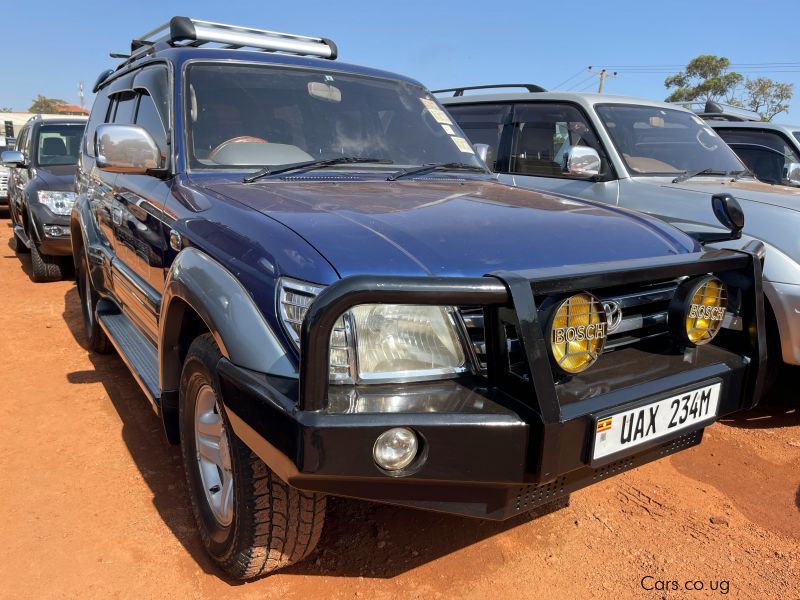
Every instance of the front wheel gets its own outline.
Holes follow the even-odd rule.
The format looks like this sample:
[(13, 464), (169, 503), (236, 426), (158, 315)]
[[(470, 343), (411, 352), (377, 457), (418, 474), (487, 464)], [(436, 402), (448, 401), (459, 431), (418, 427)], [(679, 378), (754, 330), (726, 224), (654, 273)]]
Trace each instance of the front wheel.
[(182, 453), (191, 503), (202, 541), (209, 554), (226, 573), (237, 579), (248, 579), (269, 573), (297, 562), (308, 556), (318, 543), (324, 520), (326, 500), (324, 495), (302, 492), (283, 482), (277, 475), (234, 435), (219, 394), (214, 373), (221, 355), (211, 336), (207, 334), (196, 338), (189, 348), (182, 371), (179, 393), (179, 418)]
[(64, 278), (63, 258), (59, 256), (54, 256), (41, 254), (33, 237), (29, 233), (32, 270), (32, 280), (37, 283), (44, 282), (58, 281)]

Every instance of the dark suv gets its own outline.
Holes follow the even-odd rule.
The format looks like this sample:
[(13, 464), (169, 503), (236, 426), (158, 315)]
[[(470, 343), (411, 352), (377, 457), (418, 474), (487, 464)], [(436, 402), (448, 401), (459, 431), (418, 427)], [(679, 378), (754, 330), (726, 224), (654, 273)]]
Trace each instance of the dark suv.
[(33, 280), (37, 282), (58, 280), (63, 277), (65, 268), (72, 265), (69, 217), (75, 198), (75, 174), (80, 145), (87, 119), (79, 117), (45, 117), (38, 115), (28, 121), (21, 130), (17, 139), (16, 150), (2, 152), (2, 163), (10, 168), (9, 191), (9, 206), (13, 229), (12, 243), (18, 253), (31, 251)]
[[(132, 54), (118, 68), (101, 75), (79, 162), (78, 193), (71, 221), (74, 257), (89, 346), (97, 352), (116, 348), (160, 417), (170, 440), (181, 445), (190, 497), (203, 544), (216, 562), (233, 577), (250, 578), (301, 560), (319, 540), (327, 493), (481, 518), (506, 519), (616, 474), (700, 443), (704, 427), (718, 418), (754, 404), (760, 392), (763, 343), (760, 258), (752, 251), (709, 251), (679, 230), (646, 216), (564, 196), (517, 189), (496, 182), (455, 125), (421, 83), (399, 75), (335, 62), (336, 48), (330, 40), (216, 24), (179, 17), (132, 43)], [(734, 204), (718, 198), (718, 208), (735, 234), (742, 225)]]

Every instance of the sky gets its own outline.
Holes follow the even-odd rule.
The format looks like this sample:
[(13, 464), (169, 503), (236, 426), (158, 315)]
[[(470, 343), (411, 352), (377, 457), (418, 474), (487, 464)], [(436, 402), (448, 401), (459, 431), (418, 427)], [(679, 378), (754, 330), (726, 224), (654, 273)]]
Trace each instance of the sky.
[(432, 89), (462, 85), (517, 82), (536, 83), (548, 89), (597, 90), (598, 79), (585, 68), (617, 70), (618, 76), (606, 79), (604, 92), (662, 100), (667, 95), (662, 80), (698, 54), (726, 55), (748, 77), (764, 76), (796, 85), (791, 110), (773, 120), (800, 124), (800, 62), (796, 45), (800, 8), (798, 0), (727, 0), (715, 14), (702, 8), (710, 4), (699, 1), (593, 1), (549, 2), (510, 0), (495, 4), (485, 0), (380, 2), (352, 1), (257, 2), (229, 0), (102, 2), (91, 0), (72, 2), (41, 0), (37, 3), (7, 1), (0, 12), (4, 51), (0, 66), (0, 106), (24, 112), (38, 93), (78, 104), (78, 81), (85, 81), (87, 107), (92, 103), (91, 88), (99, 73), (118, 64), (107, 53), (128, 51), (130, 40), (179, 14), (207, 20), (331, 38), (338, 44), (341, 61), (385, 69), (414, 77)]

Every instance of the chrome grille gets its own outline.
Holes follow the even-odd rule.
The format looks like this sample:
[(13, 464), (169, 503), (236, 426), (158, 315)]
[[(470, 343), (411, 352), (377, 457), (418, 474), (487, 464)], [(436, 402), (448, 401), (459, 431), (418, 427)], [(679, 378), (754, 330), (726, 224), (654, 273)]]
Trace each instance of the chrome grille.
[[(640, 286), (634, 289), (610, 290), (603, 293), (593, 292), (604, 303), (611, 301), (618, 303), (621, 313), (621, 319), (617, 327), (609, 333), (604, 349), (604, 353), (650, 338), (666, 334), (668, 306), (675, 293), (678, 284), (678, 280)], [(484, 317), (482, 307), (460, 307), (460, 312), (481, 367), (486, 368), (486, 347), (484, 333)], [(520, 349), (519, 341), (509, 334), (509, 353), (515, 355)]]
[(8, 174), (0, 174), (0, 195), (6, 196), (8, 187), (8, 181), (9, 177)]

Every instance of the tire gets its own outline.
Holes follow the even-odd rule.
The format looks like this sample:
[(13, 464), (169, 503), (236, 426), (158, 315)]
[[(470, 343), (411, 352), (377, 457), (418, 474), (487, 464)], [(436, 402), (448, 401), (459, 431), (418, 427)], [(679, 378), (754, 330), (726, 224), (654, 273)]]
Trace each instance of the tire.
[(94, 288), (89, 273), (86, 255), (81, 251), (81, 258), (76, 269), (76, 277), (85, 331), (87, 339), (87, 346), (89, 350), (102, 354), (110, 353), (112, 349), (110, 341), (96, 320), (96, 309), (99, 297)]
[(261, 576), (295, 563), (308, 556), (317, 545), (322, 531), (326, 502), (324, 495), (300, 491), (285, 483), (241, 441), (233, 433), (220, 397), (215, 370), (221, 355), (210, 334), (197, 337), (189, 348), (182, 371), (179, 393), (179, 419), (182, 454), (192, 508), (203, 544), (211, 558), (231, 577), (242, 580)]
[(58, 281), (63, 278), (62, 258), (58, 256), (53, 256), (41, 254), (33, 237), (29, 233), (32, 268), (32, 280), (37, 283)]

